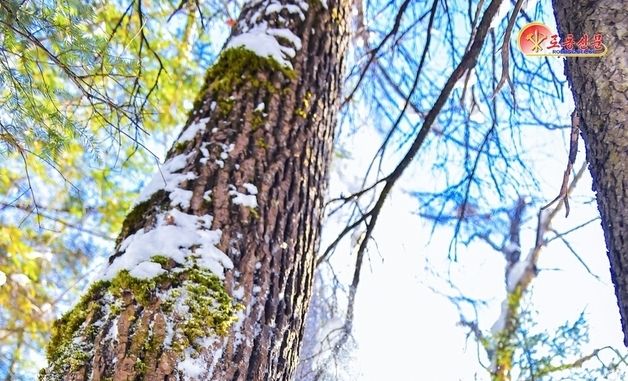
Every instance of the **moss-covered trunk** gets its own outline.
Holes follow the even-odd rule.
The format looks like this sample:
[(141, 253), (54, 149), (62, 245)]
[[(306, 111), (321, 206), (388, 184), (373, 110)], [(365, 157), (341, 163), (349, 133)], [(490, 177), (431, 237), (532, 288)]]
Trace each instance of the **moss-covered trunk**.
[(602, 222), (610, 263), (612, 280), (614, 284), (621, 316), (624, 341), (628, 347), (628, 131), (626, 122), (628, 118), (628, 50), (626, 46), (628, 26), (628, 16), (625, 2), (616, 0), (578, 1), (554, 0), (554, 8), (560, 35), (572, 33), (576, 39), (587, 33), (590, 38), (596, 33), (601, 33), (610, 53), (604, 58), (568, 58), (565, 65), (567, 77), (571, 86), (580, 120), (580, 129), (584, 140)]
[(165, 164), (140, 196), (139, 202), (126, 219), (116, 247), (101, 278), (72, 310), (57, 322), (49, 348), (49, 367), (41, 372), (44, 380), (289, 380), (296, 365), (306, 309), (310, 297), (314, 257), (317, 249), (323, 196), (337, 108), (343, 58), (347, 37), (348, 0), (324, 1), (256, 0), (245, 6), (229, 41), (215, 65), (208, 72), (205, 86), (183, 132), (168, 154)]

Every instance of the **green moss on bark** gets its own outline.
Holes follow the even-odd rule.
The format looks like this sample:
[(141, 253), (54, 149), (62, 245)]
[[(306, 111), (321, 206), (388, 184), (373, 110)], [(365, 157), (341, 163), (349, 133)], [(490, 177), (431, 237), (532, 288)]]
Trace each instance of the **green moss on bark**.
[[(231, 48), (223, 51), (216, 62), (207, 72), (204, 85), (200, 92), (200, 96), (195, 103), (193, 110), (201, 109), (199, 104), (204, 98), (207, 91), (225, 96), (232, 93), (233, 90), (246, 83), (254, 88), (264, 88), (271, 93), (277, 90), (268, 80), (262, 79), (259, 73), (267, 73), (268, 75), (279, 72), (283, 74), (285, 78), (292, 79), (296, 78), (296, 74), (294, 70), (282, 65), (272, 58), (262, 57), (243, 47), (237, 48)], [(216, 100), (220, 103), (220, 98)]]
[(47, 357), (50, 364), (49, 368), (53, 377), (47, 377), (46, 372), (40, 372), (40, 379), (57, 380), (65, 373), (79, 370), (91, 357), (91, 352), (97, 329), (88, 325), (101, 318), (103, 307), (101, 303), (108, 286), (109, 282), (102, 281), (94, 283), (75, 307), (57, 320), (53, 326), (51, 339), (47, 348)]
[(152, 195), (149, 199), (134, 206), (125, 219), (120, 233), (116, 240), (116, 247), (134, 230), (146, 220), (146, 215), (149, 210), (156, 205), (160, 205), (159, 201), (166, 196), (166, 192), (162, 190), (159, 190)]
[[(138, 304), (145, 306), (157, 304), (160, 311), (172, 322), (175, 332), (175, 338), (171, 349), (180, 354), (186, 348), (194, 346), (197, 339), (213, 335), (226, 335), (237, 318), (237, 311), (244, 307), (235, 302), (226, 291), (223, 281), (209, 270), (194, 266), (177, 272), (171, 271), (151, 279), (138, 279), (133, 277), (126, 271), (122, 271), (110, 281), (101, 281), (93, 284), (77, 305), (55, 323), (51, 340), (47, 350), (49, 365), (48, 372), (42, 372), (40, 378), (47, 380), (61, 379), (64, 374), (78, 370), (89, 362), (93, 355), (93, 345), (99, 330), (121, 313), (124, 309), (111, 300), (119, 301), (123, 295), (130, 293)], [(146, 332), (153, 336), (142, 339), (146, 344), (141, 347), (138, 358), (147, 358), (162, 350), (164, 343), (158, 342), (152, 332)], [(171, 259), (161, 256), (155, 256), (151, 259), (167, 268), (174, 265)], [(187, 312), (181, 315), (174, 309), (178, 305), (186, 307)]]

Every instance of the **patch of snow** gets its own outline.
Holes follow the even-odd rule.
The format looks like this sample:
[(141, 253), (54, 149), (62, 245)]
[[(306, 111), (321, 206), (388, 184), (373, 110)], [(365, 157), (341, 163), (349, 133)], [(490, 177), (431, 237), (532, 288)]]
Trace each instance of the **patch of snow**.
[(6, 282), (6, 278), (7, 280), (6, 274), (4, 272), (0, 271), (0, 286), (4, 285)]
[(234, 297), (239, 300), (242, 300), (244, 297), (244, 289), (243, 287), (239, 287), (233, 290), (233, 297)]
[(185, 128), (176, 143), (183, 143), (188, 141), (194, 139), (198, 132), (201, 132), (205, 130), (206, 125), (210, 118), (203, 118), (194, 122), (186, 128)]
[(206, 142), (201, 145), (200, 150), (203, 155), (204, 158), (208, 158), (210, 154), (208, 149), (206, 148), (209, 143), (207, 142)]
[(202, 380), (201, 376), (206, 372), (206, 363), (201, 357), (194, 358), (191, 349), (185, 350), (185, 355), (184, 359), (177, 364), (177, 368), (182, 374), (182, 380)]
[(250, 183), (244, 183), (243, 186), (247, 191), (248, 193), (252, 195), (256, 195), (258, 194), (258, 190), (256, 186)]
[(141, 229), (134, 234), (126, 238), (120, 245), (119, 249), (122, 253), (103, 272), (101, 279), (110, 281), (119, 271), (128, 270), (132, 275), (147, 276), (152, 272), (154, 274), (158, 272), (157, 266), (143, 264), (150, 261), (151, 257), (158, 255), (168, 257), (180, 264), (194, 262), (198, 265), (211, 271), (220, 278), (224, 279), (224, 269), (233, 269), (233, 264), (227, 255), (217, 248), (222, 232), (218, 230), (209, 230), (212, 222), (212, 217), (208, 215), (202, 216), (189, 215), (173, 208), (169, 212), (160, 214), (157, 218), (157, 225), (151, 230)]
[(110, 341), (117, 341), (118, 337), (118, 319), (120, 319), (116, 316), (112, 322), (107, 334), (104, 339), (105, 342)]
[(181, 207), (186, 209), (190, 207), (190, 202), (193, 195), (193, 191), (186, 190), (179, 188), (175, 188), (169, 195), (171, 202), (171, 206), (175, 206), (180, 205)]
[(265, 107), (265, 106), (264, 102), (260, 102), (256, 107), (254, 110), (254, 111), (259, 112), (263, 112)]
[(244, 194), (237, 191), (235, 186), (231, 185), (229, 187), (229, 194), (233, 197), (232, 202), (237, 205), (240, 205), (251, 208), (255, 208), (258, 206), (256, 196), (258, 192), (257, 188), (255, 185), (248, 183), (244, 183), (243, 186), (249, 194)]
[[(281, 28), (269, 28), (266, 21), (261, 21), (257, 22), (257, 17), (252, 17), (255, 24), (246, 29), (240, 34), (232, 37), (225, 48), (226, 49), (242, 47), (252, 52), (261, 57), (265, 57), (275, 59), (280, 65), (292, 68), (292, 64), (288, 60), (296, 55), (295, 49), (301, 48), (301, 40), (289, 30)], [(285, 46), (280, 44), (276, 37), (281, 37), (287, 40), (294, 47)]]
[(255, 208), (258, 206), (257, 203), (256, 196), (254, 195), (246, 195), (242, 193), (235, 191), (229, 191), (230, 195), (233, 196), (232, 202), (237, 205), (240, 205), (251, 208)]
[(524, 259), (517, 262), (510, 270), (507, 275), (507, 292), (513, 292), (527, 271), (529, 266), (532, 266), (534, 251), (532, 250), (528, 256)]
[(495, 336), (499, 334), (505, 327), (508, 310), (508, 300), (505, 300), (502, 302), (500, 315), (491, 328), (491, 333)]
[(288, 41), (293, 45), (296, 50), (300, 50), (302, 46), (300, 38), (293, 34), (289, 29), (285, 28), (281, 28), (275, 29), (272, 28), (267, 30), (267, 33), (273, 36), (277, 37), (282, 38)]
[(175, 332), (174, 329), (174, 324), (172, 320), (173, 319), (166, 319), (166, 323), (164, 341), (164, 345), (166, 348), (170, 348), (174, 337)]
[(160, 264), (153, 262), (149, 261), (145, 261), (140, 263), (131, 270), (129, 274), (135, 278), (142, 279), (150, 279), (158, 276), (166, 272), (161, 266)]
[(190, 153), (186, 155), (178, 155), (170, 159), (163, 164), (158, 172), (154, 174), (151, 180), (143, 189), (140, 194), (136, 203), (140, 203), (147, 200), (156, 192), (162, 189), (171, 192), (175, 190), (182, 181), (196, 179), (196, 175), (192, 172), (188, 172), (184, 174), (180, 173), (175, 173), (185, 167), (188, 160), (194, 153)]
[(224, 168), (224, 161), (222, 160), (215, 160), (215, 164), (217, 164), (220, 168)]

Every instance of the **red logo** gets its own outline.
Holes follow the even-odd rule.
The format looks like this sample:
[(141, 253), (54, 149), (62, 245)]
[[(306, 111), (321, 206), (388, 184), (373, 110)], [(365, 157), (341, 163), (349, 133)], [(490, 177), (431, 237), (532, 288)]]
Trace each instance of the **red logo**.
[(518, 40), (518, 44), (521, 51), (527, 56), (544, 56), (567, 57), (604, 57), (608, 52), (608, 48), (603, 42), (603, 36), (599, 33), (594, 33), (591, 37), (586, 33), (580, 36), (569, 33), (564, 36), (560, 36), (556, 33), (548, 28), (545, 24), (538, 22), (533, 22), (524, 26), (519, 33)]

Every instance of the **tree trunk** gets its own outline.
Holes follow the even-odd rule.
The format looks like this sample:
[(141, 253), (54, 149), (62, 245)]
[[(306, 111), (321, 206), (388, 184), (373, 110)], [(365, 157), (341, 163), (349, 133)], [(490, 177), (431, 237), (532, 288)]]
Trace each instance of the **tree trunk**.
[(254, 0), (245, 6), (229, 41), (215, 65), (209, 69), (204, 88), (179, 139), (170, 150), (165, 164), (140, 196), (140, 201), (127, 217), (112, 257), (101, 278), (72, 310), (57, 322), (48, 351), (49, 367), (41, 372), (44, 380), (194, 380), (289, 380), (295, 368), (311, 289), (314, 259), (318, 243), (322, 204), (339, 95), (343, 56), (347, 39), (348, 0), (294, 1)]
[(628, 346), (628, 134), (626, 123), (628, 112), (628, 72), (626, 40), (628, 27), (628, 19), (625, 2), (613, 0), (579, 1), (554, 0), (554, 9), (560, 36), (572, 33), (576, 39), (586, 33), (591, 37), (595, 33), (601, 33), (610, 53), (604, 58), (570, 58), (566, 60), (565, 71), (573, 92), (582, 135), (585, 144), (602, 223), (610, 262), (611, 274), (617, 296), (624, 336), (624, 343)]

